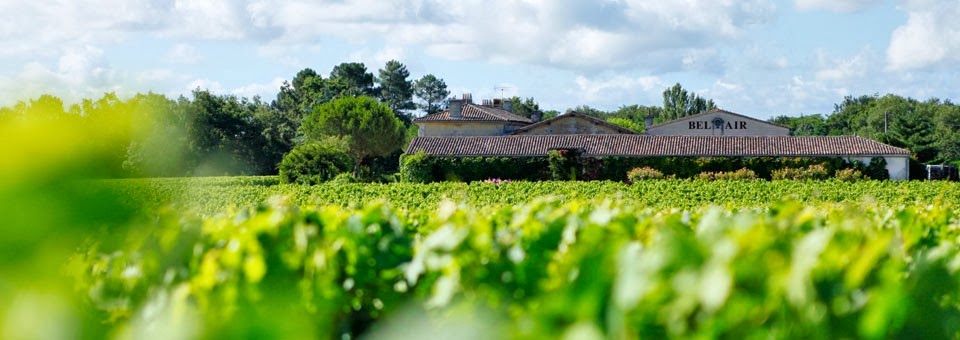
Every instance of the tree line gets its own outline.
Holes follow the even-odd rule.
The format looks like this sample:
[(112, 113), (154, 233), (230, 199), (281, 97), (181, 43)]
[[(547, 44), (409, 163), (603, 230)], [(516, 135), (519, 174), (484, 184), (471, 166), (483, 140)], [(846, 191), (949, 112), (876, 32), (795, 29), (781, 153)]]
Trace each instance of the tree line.
[(856, 97), (847, 95), (842, 102), (834, 105), (834, 111), (826, 116), (819, 114), (796, 116), (777, 116), (769, 121), (789, 127), (794, 135), (857, 135), (910, 150), (916, 161), (926, 164), (955, 163), (960, 164), (960, 106), (950, 101), (933, 98), (924, 101), (892, 94), (881, 96), (875, 94)]
[[(110, 92), (97, 99), (84, 99), (79, 103), (66, 107), (60, 97), (45, 95), (0, 109), (0, 123), (30, 120), (60, 120), (74, 122), (79, 127), (95, 121), (110, 120), (113, 131), (101, 131), (121, 135), (102, 147), (110, 156), (107, 175), (116, 177), (139, 176), (275, 175), (278, 164), (295, 146), (336, 133), (318, 128), (302, 129), (304, 122), (322, 105), (343, 98), (367, 98), (388, 107), (387, 112), (402, 124), (402, 135), (416, 135), (416, 130), (411, 123), (415, 108), (431, 113), (441, 111), (449, 93), (444, 80), (430, 74), (414, 80), (402, 63), (391, 59), (375, 76), (363, 63), (343, 63), (334, 67), (326, 78), (309, 67), (299, 71), (291, 81), (283, 83), (274, 100), (267, 102), (258, 97), (248, 98), (225, 94), (216, 94), (198, 87), (189, 95), (172, 99), (157, 93), (138, 94), (125, 100)], [(395, 168), (400, 149), (404, 142), (392, 144), (393, 159), (378, 159), (362, 152), (357, 166), (376, 167), (378, 162)]]
[[(418, 132), (412, 121), (416, 109), (431, 114), (444, 110), (450, 93), (444, 80), (431, 74), (413, 80), (403, 63), (391, 59), (375, 75), (362, 63), (351, 62), (338, 64), (325, 77), (308, 67), (300, 71), (290, 80), (283, 83), (272, 101), (214, 93), (198, 88), (189, 95), (172, 99), (157, 93), (138, 94), (125, 100), (111, 93), (66, 107), (61, 99), (48, 94), (0, 109), (0, 123), (27, 119), (69, 121), (80, 127), (109, 119), (114, 130), (101, 132), (123, 137), (106, 139), (102, 148), (110, 154), (107, 168), (110, 177), (135, 176), (269, 175), (278, 173), (278, 163), (298, 145), (336, 138), (353, 160), (353, 172), (389, 173), (396, 170), (401, 149)], [(960, 159), (960, 107), (948, 100), (933, 99), (922, 101), (890, 94), (844, 98), (830, 115), (777, 116), (769, 121), (790, 127), (793, 135), (858, 135), (909, 149), (917, 160), (924, 163), (955, 162)], [(603, 119), (639, 132), (644, 132), (646, 118), (651, 116), (656, 124), (716, 108), (715, 102), (684, 89), (679, 83), (663, 90), (663, 106), (625, 105), (611, 112), (584, 106), (568, 109)], [(561, 113), (554, 110), (542, 110), (534, 98), (512, 97), (514, 113), (528, 118), (538, 114), (543, 120)], [(400, 138), (393, 132), (395, 123), (400, 125)]]

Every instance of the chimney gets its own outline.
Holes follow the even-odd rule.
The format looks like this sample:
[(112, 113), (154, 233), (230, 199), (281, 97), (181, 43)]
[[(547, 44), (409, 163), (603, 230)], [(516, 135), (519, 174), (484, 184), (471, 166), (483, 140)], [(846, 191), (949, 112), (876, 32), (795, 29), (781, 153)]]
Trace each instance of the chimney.
[(465, 100), (457, 99), (449, 99), (449, 114), (450, 118), (462, 118), (462, 111)]
[(643, 118), (645, 118), (645, 128), (649, 128), (649, 127), (653, 126), (654, 120), (654, 116), (651, 114), (649, 114)]
[(463, 93), (462, 95), (463, 103), (466, 104), (472, 104), (472, 94), (470, 93)]
[(513, 111), (513, 109), (512, 100), (504, 100), (503, 105), (503, 109), (507, 111), (512, 113)]

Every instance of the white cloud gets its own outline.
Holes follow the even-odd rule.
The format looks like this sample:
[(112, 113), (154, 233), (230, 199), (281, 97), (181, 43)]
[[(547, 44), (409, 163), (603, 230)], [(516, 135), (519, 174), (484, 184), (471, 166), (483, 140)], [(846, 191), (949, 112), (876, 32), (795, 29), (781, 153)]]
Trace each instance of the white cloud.
[(149, 69), (138, 73), (132, 78), (134, 82), (144, 84), (153, 84), (169, 82), (183, 82), (189, 80), (183, 76), (169, 69)]
[(169, 34), (184, 35), (209, 39), (239, 39), (245, 37), (246, 27), (243, 18), (245, 10), (238, 1), (224, 0), (205, 0), (201, 1), (189, 0), (175, 0), (173, 10), (169, 12), (172, 24), (167, 27)]
[(795, 7), (800, 10), (824, 10), (836, 12), (853, 12), (863, 10), (872, 6), (882, 3), (882, 0), (795, 0), (794, 3)]
[(266, 83), (255, 83), (249, 84), (230, 90), (230, 93), (241, 97), (252, 98), (256, 96), (260, 96), (262, 100), (267, 101), (273, 100), (273, 96), (276, 95), (285, 79), (281, 77), (277, 77)]
[(956, 18), (960, 16), (960, 2), (918, 1), (907, 1), (903, 8), (910, 14), (907, 23), (899, 27), (892, 33), (890, 43), (887, 52), (887, 69), (893, 71), (904, 71), (924, 69), (946, 66), (960, 61), (960, 27), (956, 23)]
[(815, 79), (819, 81), (830, 81), (841, 82), (854, 80), (866, 76), (871, 67), (874, 62), (874, 54), (871, 49), (866, 48), (855, 55), (845, 59), (830, 57), (828, 53), (821, 49), (816, 51), (817, 69), (815, 72)]
[(86, 85), (99, 83), (103, 82), (110, 72), (102, 50), (93, 46), (88, 45), (78, 48), (68, 48), (66, 52), (59, 58), (59, 66), (58, 68), (60, 76), (68, 83), (76, 85)]
[(121, 96), (128, 96), (140, 92), (155, 91), (174, 96), (187, 92), (183, 91), (167, 91), (167, 90), (181, 87), (191, 79), (170, 69), (151, 69), (133, 73), (116, 70), (107, 63), (102, 50), (93, 46), (87, 46), (80, 48), (71, 48), (63, 51), (54, 68), (39, 62), (27, 62), (11, 76), (0, 76), (0, 106), (10, 105), (20, 100), (25, 100), (47, 94), (59, 97), (67, 104), (76, 103), (85, 98), (98, 98), (105, 93), (114, 92)]
[(0, 23), (0, 56), (30, 58), (55, 55), (57, 50), (68, 46), (101, 45), (143, 38), (143, 34), (160, 37), (222, 40), (227, 39), (244, 39), (267, 40), (280, 33), (275, 26), (264, 24), (261, 16), (254, 12), (258, 8), (246, 0), (207, 0), (203, 1), (183, 0), (168, 1), (148, 0), (76, 0), (72, 1), (0, 1), (0, 13), (6, 13)]
[(208, 90), (213, 93), (222, 93), (223, 86), (220, 82), (204, 78), (198, 78), (189, 82), (189, 85), (188, 85), (182, 89), (188, 92), (197, 89), (204, 90)]
[(633, 97), (636, 98), (642, 96), (640, 94), (656, 90), (658, 91), (665, 86), (664, 82), (657, 76), (630, 77), (623, 75), (617, 75), (606, 79), (593, 80), (583, 76), (578, 76), (575, 81), (578, 89), (578, 95), (582, 101), (591, 102), (596, 102), (603, 99), (617, 98), (617, 99)]
[(707, 48), (737, 38), (745, 27), (768, 20), (773, 15), (773, 4), (767, 0), (723, 1), (693, 0), (669, 4), (653, 1), (570, 1), (561, 3), (549, 1), (469, 0), (446, 3), (432, 1), (366, 0), (345, 0), (333, 3), (279, 2), (260, 1), (248, 7), (257, 22), (268, 26), (281, 27), (284, 34), (277, 39), (294, 45), (298, 42), (333, 36), (351, 42), (386, 41), (388, 45), (416, 46), (437, 57), (454, 60), (471, 60), (511, 64), (525, 63), (550, 65), (572, 69), (588, 69), (631, 68), (664, 70), (681, 68), (677, 61), (693, 50)]
[(201, 61), (202, 57), (194, 47), (188, 44), (176, 44), (169, 49), (165, 55), (167, 62), (175, 64), (179, 64), (190, 65), (195, 64)]
[(52, 68), (39, 62), (26, 62), (16, 75), (0, 80), (0, 91), (4, 96), (0, 97), (0, 101), (5, 104), (24, 99), (38, 96), (42, 94), (51, 94), (59, 96), (66, 101), (74, 101), (86, 97), (97, 97), (105, 92), (115, 92), (117, 88), (113, 82), (119, 76), (107, 63), (102, 50), (94, 46), (87, 45), (82, 47), (68, 48), (57, 58), (57, 68)]
[[(680, 60), (713, 48), (738, 37), (746, 27), (767, 21), (773, 16), (774, 6), (770, 0), (717, 1), (709, 0), (690, 0), (674, 3), (643, 0), (602, 1), (476, 0), (453, 1), (417, 0), (346, 0), (334, 1), (222, 0), (195, 1), (191, 0), (79, 0), (70, 2), (16, 1), (0, 3), (0, 13), (17, 13), (0, 22), (0, 56), (13, 56), (25, 61), (40, 57), (54, 58), (63, 47), (91, 45), (106, 46), (122, 42), (146, 39), (173, 39), (215, 40), (240, 40), (255, 43), (260, 51), (281, 58), (281, 62), (304, 64), (290, 53), (334, 39), (355, 43), (381, 42), (386, 46), (400, 46), (372, 58), (384, 59), (403, 54), (404, 50), (418, 49), (443, 59), (501, 63), (549, 65), (572, 70), (631, 69), (658, 72), (686, 69)], [(186, 45), (179, 45), (166, 56), (174, 63), (194, 64), (200, 57)]]
[(743, 86), (739, 84), (727, 82), (719, 79), (715, 81), (714, 86), (716, 88), (722, 89), (722, 90), (730, 92), (739, 92), (743, 90)]
[(349, 55), (348, 60), (364, 62), (370, 72), (376, 73), (377, 70), (391, 60), (403, 60), (405, 55), (403, 48), (394, 46), (387, 46), (376, 51), (362, 50), (357, 51)]
[(631, 45), (630, 37), (626, 34), (605, 31), (594, 28), (582, 27), (568, 31), (563, 38), (556, 43), (556, 48), (549, 52), (548, 60), (554, 63), (575, 66), (586, 66), (599, 64), (606, 65), (620, 65), (627, 61), (620, 58), (624, 53), (623, 49)]

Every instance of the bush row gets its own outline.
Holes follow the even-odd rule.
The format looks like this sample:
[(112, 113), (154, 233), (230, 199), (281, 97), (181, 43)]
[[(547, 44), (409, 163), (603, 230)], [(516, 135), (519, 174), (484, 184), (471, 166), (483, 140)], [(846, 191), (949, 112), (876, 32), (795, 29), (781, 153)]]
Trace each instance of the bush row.
[[(842, 169), (856, 169), (864, 176), (874, 179), (889, 179), (885, 160), (881, 157), (872, 158), (869, 166), (857, 161), (851, 162), (838, 157), (798, 157), (794, 158), (760, 157), (743, 158), (735, 157), (618, 157), (581, 157), (576, 150), (554, 150), (546, 157), (436, 157), (421, 153), (401, 156), (400, 174), (401, 180), (409, 182), (466, 181), (477, 181), (493, 178), (517, 180), (610, 180), (624, 182), (630, 180), (629, 173), (635, 169), (650, 169), (635, 175), (647, 178), (698, 178), (705, 176), (712, 178), (720, 177), (773, 179), (776, 172), (785, 169), (808, 169), (815, 165), (827, 174), (833, 174)], [(797, 170), (786, 170), (791, 175)]]

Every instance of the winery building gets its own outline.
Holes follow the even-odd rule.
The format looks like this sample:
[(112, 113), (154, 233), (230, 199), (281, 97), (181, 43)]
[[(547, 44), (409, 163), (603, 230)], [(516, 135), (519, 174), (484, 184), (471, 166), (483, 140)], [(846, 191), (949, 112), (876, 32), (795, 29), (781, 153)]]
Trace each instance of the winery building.
[(509, 104), (492, 101), (477, 105), (466, 95), (461, 99), (451, 100), (449, 110), (415, 119), (420, 132), (406, 149), (408, 154), (419, 152), (442, 157), (466, 157), (489, 156), (512, 157), (546, 157), (550, 150), (578, 150), (583, 157), (625, 156), (632, 157), (837, 157), (868, 164), (873, 157), (883, 157), (891, 179), (904, 180), (909, 178), (909, 159), (910, 153), (906, 150), (857, 136), (791, 136), (789, 128), (735, 113), (717, 109), (656, 125), (648, 117), (646, 130), (644, 134), (583, 114), (571, 112), (541, 121), (512, 114)]

